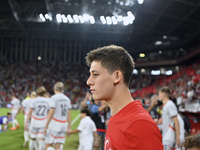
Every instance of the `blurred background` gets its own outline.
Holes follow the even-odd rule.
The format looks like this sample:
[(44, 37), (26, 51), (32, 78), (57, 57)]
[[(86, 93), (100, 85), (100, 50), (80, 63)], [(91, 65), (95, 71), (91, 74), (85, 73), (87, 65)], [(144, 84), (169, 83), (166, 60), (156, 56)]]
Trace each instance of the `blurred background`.
[(1, 0), (0, 3), (0, 103), (2, 107), (8, 106), (10, 100), (9, 95), (14, 92), (21, 101), (25, 98), (27, 93), (34, 90), (43, 84), (52, 95), (53, 93), (53, 84), (57, 81), (62, 81), (65, 85), (65, 94), (70, 97), (74, 110), (81, 107), (80, 103), (84, 100), (88, 88), (86, 81), (89, 75), (85, 61), (85, 57), (88, 52), (99, 47), (113, 44), (124, 47), (133, 57), (136, 65), (130, 85), (130, 91), (134, 99), (140, 99), (146, 109), (151, 103), (152, 97), (157, 93), (159, 88), (165, 85), (169, 86), (172, 91), (171, 99), (173, 100), (179, 110), (189, 121), (191, 125), (189, 132), (193, 129), (196, 134), (200, 128), (200, 23), (200, 2), (196, 0), (91, 0), (6, 0)]

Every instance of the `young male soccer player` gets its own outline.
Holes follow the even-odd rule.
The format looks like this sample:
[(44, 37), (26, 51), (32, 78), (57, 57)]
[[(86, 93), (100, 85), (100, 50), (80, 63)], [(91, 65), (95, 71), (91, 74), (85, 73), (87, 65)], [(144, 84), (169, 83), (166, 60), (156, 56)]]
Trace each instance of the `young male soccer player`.
[(10, 128), (10, 130), (16, 130), (16, 128), (19, 128), (19, 124), (17, 120), (17, 115), (20, 109), (20, 103), (19, 99), (16, 98), (15, 95), (13, 95), (11, 96), (12, 102), (11, 100), (12, 107), (11, 107), (12, 121), (13, 127)]
[[(25, 126), (25, 125), (28, 113), (29, 113), (30, 106), (30, 102), (31, 103), (33, 99), (35, 99), (37, 95), (35, 91), (33, 91), (32, 93), (31, 91), (30, 98), (28, 99), (24, 99), (22, 102), (22, 110), (24, 114), (24, 128)], [(24, 140), (23, 147), (26, 147), (29, 140), (29, 131), (30, 130), (26, 129), (24, 131)], [(28, 127), (30, 124), (30, 122), (28, 122)]]
[(53, 143), (56, 150), (60, 150), (60, 145), (65, 143), (65, 138), (66, 132), (70, 132), (71, 130), (71, 115), (70, 111), (71, 107), (71, 102), (69, 98), (63, 94), (64, 88), (64, 86), (62, 82), (57, 82), (54, 86), (54, 92), (56, 94), (52, 96), (50, 102), (50, 109), (45, 127), (46, 139), (45, 141), (46, 145), (46, 149), (51, 148), (52, 150), (52, 147)]
[[(1, 116), (0, 119), (0, 131), (6, 131), (8, 127), (9, 123), (9, 120), (11, 120), (11, 113), (7, 113), (7, 116)], [(2, 124), (3, 126), (4, 127), (1, 126)]]
[[(48, 99), (44, 97), (45, 92), (46, 94), (46, 90), (44, 87), (40, 87), (37, 89), (37, 93), (38, 97), (31, 101), (30, 105), (30, 109), (28, 114), (27, 117), (25, 125), (26, 127), (26, 131), (28, 128), (28, 122), (30, 119), (31, 118), (30, 132), (30, 136), (31, 138), (29, 144), (29, 150), (34, 150), (35, 145), (35, 141), (37, 137), (39, 141), (39, 150), (44, 150), (45, 148), (45, 143), (44, 141), (45, 137), (44, 133), (44, 129), (47, 119), (47, 117), (49, 109), (49, 104)], [(32, 119), (31, 117), (32, 114)]]
[(174, 149), (176, 144), (179, 148), (181, 143), (180, 138), (180, 127), (179, 122), (177, 117), (178, 113), (177, 109), (174, 103), (169, 99), (171, 93), (169, 87), (165, 86), (159, 90), (159, 100), (161, 100), (162, 101), (164, 105), (162, 113), (162, 122), (163, 120), (162, 127), (162, 140), (164, 148), (164, 150), (169, 150)]
[(94, 121), (93, 122), (91, 118), (90, 119), (91, 114), (90, 116), (90, 111), (87, 109), (82, 109), (81, 112), (81, 120), (79, 125), (77, 129), (73, 131), (70, 132), (70, 134), (80, 133), (79, 134), (79, 145), (78, 150), (92, 150), (93, 146), (93, 142), (94, 144), (94, 146), (98, 146), (99, 142), (98, 144), (98, 138), (97, 131)]
[(96, 49), (87, 54), (86, 59), (88, 66), (90, 66), (90, 76), (87, 81), (93, 96), (93, 99), (98, 101), (105, 100), (108, 104), (111, 109), (112, 113), (112, 117), (110, 119), (107, 130), (104, 145), (104, 150), (163, 150), (162, 142), (162, 138), (159, 130), (155, 123), (152, 119), (148, 112), (143, 108), (140, 101), (134, 101), (129, 91), (129, 84), (134, 67), (133, 59), (127, 51), (123, 48), (115, 45), (111, 45)]

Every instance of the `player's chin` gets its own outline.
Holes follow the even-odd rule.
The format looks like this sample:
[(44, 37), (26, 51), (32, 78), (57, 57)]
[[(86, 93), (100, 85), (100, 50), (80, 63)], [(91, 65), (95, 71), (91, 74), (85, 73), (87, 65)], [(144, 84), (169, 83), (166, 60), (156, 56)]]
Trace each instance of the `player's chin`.
[(104, 99), (100, 97), (93, 95), (93, 99), (96, 101), (103, 101)]

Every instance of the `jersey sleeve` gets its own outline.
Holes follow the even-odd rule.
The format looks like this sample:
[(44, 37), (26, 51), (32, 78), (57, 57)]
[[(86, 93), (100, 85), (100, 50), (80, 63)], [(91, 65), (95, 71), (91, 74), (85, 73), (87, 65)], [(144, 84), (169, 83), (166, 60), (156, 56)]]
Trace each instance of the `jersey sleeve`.
[(160, 133), (159, 129), (155, 125), (148, 121), (143, 120), (133, 123), (125, 132), (125, 134), (122, 140), (124, 142), (122, 142), (120, 150), (131, 150), (135, 149), (142, 150), (163, 150), (161, 133)]
[(172, 101), (171, 105), (168, 106), (168, 112), (170, 116), (170, 117), (174, 117), (178, 115), (178, 112), (176, 107), (174, 103)]
[(25, 107), (26, 107), (25, 100), (22, 101), (22, 106)]
[(35, 105), (33, 100), (31, 103), (30, 101), (30, 108), (33, 108), (33, 110)]
[(6, 124), (8, 120), (6, 117), (4, 118), (3, 119), (3, 124)]
[(12, 99), (11, 104), (14, 105), (14, 100), (13, 101)]
[(50, 108), (56, 108), (56, 100), (55, 100), (51, 98), (50, 100), (50, 104), (49, 102), (50, 105)]
[(95, 123), (93, 121), (93, 132), (97, 131), (97, 129)]
[(72, 108), (70, 99), (68, 102), (68, 109), (71, 109)]
[(79, 124), (78, 128), (76, 128), (80, 131), (82, 131), (83, 130), (85, 125), (85, 121), (82, 119)]

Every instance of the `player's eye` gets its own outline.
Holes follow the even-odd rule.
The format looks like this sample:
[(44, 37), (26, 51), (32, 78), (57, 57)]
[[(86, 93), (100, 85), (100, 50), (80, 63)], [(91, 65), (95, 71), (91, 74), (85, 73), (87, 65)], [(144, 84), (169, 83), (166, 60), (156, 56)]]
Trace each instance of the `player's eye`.
[(94, 77), (97, 77), (99, 75), (97, 74), (93, 74)]

